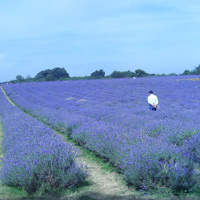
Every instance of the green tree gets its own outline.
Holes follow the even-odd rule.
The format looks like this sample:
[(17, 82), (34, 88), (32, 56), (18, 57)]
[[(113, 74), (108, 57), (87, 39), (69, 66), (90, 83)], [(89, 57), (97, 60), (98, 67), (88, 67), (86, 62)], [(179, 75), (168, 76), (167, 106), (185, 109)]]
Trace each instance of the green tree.
[(36, 75), (34, 79), (37, 81), (53, 81), (61, 79), (69, 78), (69, 74), (67, 72), (64, 68), (58, 68), (59, 67), (52, 69), (53, 70), (48, 69), (40, 72)]
[(52, 75), (53, 79), (53, 80), (57, 80), (67, 78), (69, 78), (69, 74), (67, 72), (64, 68), (57, 68), (59, 67), (52, 69), (50, 73)]
[(188, 70), (186, 70), (181, 74), (184, 75), (190, 75), (192, 73)]
[(109, 75), (113, 78), (130, 78), (136, 76), (136, 74), (135, 73), (128, 70), (129, 71), (121, 71), (123, 72), (117, 71), (113, 71), (111, 75)]
[(104, 70), (100, 69), (101, 70), (96, 70), (95, 72), (91, 73), (91, 77), (97, 77), (95, 78), (105, 77), (105, 73)]
[(195, 69), (191, 71), (191, 74), (196, 75), (200, 75), (200, 64), (197, 68), (196, 66)]
[(170, 73), (169, 76), (177, 76), (177, 74), (175, 73)]
[(123, 73), (119, 71), (113, 71), (111, 75), (109, 75), (113, 78), (124, 78), (125, 77)]
[(28, 82), (32, 81), (34, 79), (29, 75), (27, 75), (25, 81)]
[(139, 77), (144, 77), (150, 75), (148, 73), (143, 70), (139, 69), (137, 69), (136, 71), (135, 69), (136, 76)]
[(25, 81), (25, 78), (23, 76), (19, 75), (16, 76), (16, 81), (19, 82), (20, 82), (20, 83)]
[(48, 69), (43, 71), (42, 71), (37, 74), (34, 79), (37, 81), (41, 81), (45, 80), (45, 79), (50, 72), (52, 70)]

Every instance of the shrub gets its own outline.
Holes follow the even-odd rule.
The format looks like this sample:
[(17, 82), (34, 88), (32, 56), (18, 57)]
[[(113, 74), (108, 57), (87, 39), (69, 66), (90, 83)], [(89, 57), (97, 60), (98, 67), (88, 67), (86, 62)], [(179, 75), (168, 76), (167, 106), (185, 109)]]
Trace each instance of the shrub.
[(184, 160), (184, 158), (183, 157), (181, 161), (174, 164), (174, 166), (170, 166), (170, 171), (169, 169), (168, 175), (169, 179), (167, 184), (171, 189), (174, 193), (178, 193), (182, 191), (187, 192), (191, 191), (196, 184), (197, 184), (199, 178), (197, 175), (197, 174), (194, 169), (194, 164), (191, 162), (187, 161), (183, 162)]
[(124, 170), (123, 175), (128, 184), (133, 185), (137, 189), (147, 190), (158, 189), (161, 185), (169, 188), (173, 191), (171, 192), (177, 193), (183, 191), (189, 192), (197, 183), (197, 177), (196, 179), (197, 174), (195, 170), (194, 171), (195, 167), (189, 159), (182, 156), (176, 151), (174, 151), (173, 146), (170, 146), (165, 143), (154, 143), (150, 140), (146, 138), (145, 144), (145, 148), (142, 143), (138, 143), (135, 148), (133, 148), (129, 155), (123, 161), (123, 165), (122, 170)]
[(56, 142), (49, 143), (48, 138), (41, 137), (42, 142), (36, 143), (30, 141), (31, 146), (25, 145), (24, 144), (19, 147), (15, 148), (10, 148), (9, 152), (7, 152), (3, 161), (3, 165), (1, 171), (0, 176), (2, 183), (7, 185), (20, 187), (25, 189), (28, 193), (32, 193), (36, 191), (45, 185), (47, 190), (53, 190), (54, 188), (58, 188), (68, 187), (66, 188), (74, 187), (83, 182), (86, 176), (86, 172), (81, 169), (81, 165), (77, 165), (74, 160), (75, 158), (75, 151), (71, 145), (66, 145), (60, 141), (56, 140), (57, 139), (52, 137), (50, 138)]

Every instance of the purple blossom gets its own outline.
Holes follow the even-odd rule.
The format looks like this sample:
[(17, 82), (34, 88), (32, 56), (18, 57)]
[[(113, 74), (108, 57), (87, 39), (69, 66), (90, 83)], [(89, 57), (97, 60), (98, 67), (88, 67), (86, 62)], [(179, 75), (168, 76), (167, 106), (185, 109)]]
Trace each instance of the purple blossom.
[[(176, 190), (189, 190), (197, 184), (195, 177), (196, 173), (194, 165), (199, 165), (200, 155), (200, 125), (199, 121), (200, 111), (199, 106), (200, 100), (199, 85), (199, 81), (189, 81), (183, 76), (178, 76), (174, 77), (153, 77), (133, 79), (118, 79), (67, 81), (46, 82), (11, 84), (2, 86), (10, 98), (20, 107), (27, 112), (64, 133), (69, 134), (71, 138), (75, 140), (100, 156), (107, 159), (120, 170), (128, 184), (132, 184), (139, 189), (145, 189), (156, 188), (156, 184), (161, 184)], [(153, 112), (148, 109), (147, 97), (149, 90), (153, 90), (158, 97), (159, 101), (159, 106), (157, 111)], [(184, 184), (176, 182), (176, 180), (185, 180)]]
[(24, 113), (18, 108), (9, 103), (1, 91), (0, 96), (1, 102), (0, 107), (0, 111), (4, 135), (3, 144), (2, 144), (4, 156), (0, 173), (0, 177), (3, 184), (24, 188), (29, 193), (33, 193), (41, 187), (46, 185), (48, 191), (53, 188), (68, 187), (76, 186), (83, 182), (86, 176), (86, 172), (81, 164), (76, 164), (75, 162), (78, 152), (73, 146), (64, 142), (60, 136), (58, 136), (50, 129), (45, 125)]

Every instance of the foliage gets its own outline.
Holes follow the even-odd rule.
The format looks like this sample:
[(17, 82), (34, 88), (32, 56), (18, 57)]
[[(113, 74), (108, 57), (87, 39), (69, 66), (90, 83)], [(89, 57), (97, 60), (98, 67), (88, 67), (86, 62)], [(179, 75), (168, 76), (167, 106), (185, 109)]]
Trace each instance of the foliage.
[(69, 74), (67, 72), (64, 68), (58, 68), (58, 67), (51, 70), (49, 69), (39, 72), (35, 77), (34, 80), (37, 81), (53, 81), (58, 80), (64, 78), (69, 78)]
[[(169, 147), (168, 143), (163, 144), (151, 142), (147, 140), (147, 145), (144, 147), (142, 147), (143, 143), (139, 143), (130, 154), (132, 155), (125, 157), (126, 162), (123, 162), (125, 171), (123, 176), (129, 185), (134, 185), (136, 189), (141, 190), (146, 190), (159, 189), (159, 187), (169, 187), (174, 194), (178, 193), (182, 191), (187, 191), (188, 192), (192, 190), (194, 186), (198, 184), (198, 179), (194, 170), (194, 163), (190, 161), (178, 153), (178, 151), (172, 146)], [(141, 150), (139, 154), (136, 150), (135, 149)], [(147, 146), (151, 143), (150, 147)], [(159, 145), (163, 145), (162, 147)]]
[(169, 177), (167, 182), (167, 186), (169, 186), (175, 194), (176, 194), (182, 191), (186, 192), (190, 192), (194, 187), (194, 186), (199, 184), (199, 175), (197, 176), (195, 172), (194, 174), (194, 163), (193, 163), (189, 161), (185, 161), (183, 157), (178, 163), (174, 162), (175, 167), (171, 167), (171, 164), (170, 166), (170, 170), (168, 171)]
[(136, 77), (145, 77), (149, 75), (148, 73), (143, 70), (139, 69), (135, 70)]
[(27, 75), (25, 81), (25, 82), (29, 82), (33, 81), (33, 78), (29, 75)]
[(24, 82), (25, 80), (25, 78), (23, 76), (19, 75), (16, 76), (16, 81), (19, 82)]
[(126, 78), (137, 77), (141, 77), (150, 76), (150, 74), (146, 73), (144, 70), (138, 69), (136, 70), (134, 71), (136, 72), (126, 71), (121, 72), (119, 71), (114, 71), (110, 76), (113, 78)]
[(188, 70), (185, 70), (182, 75), (190, 75), (192, 73)]
[(95, 72), (91, 73), (91, 77), (97, 77), (95, 78), (105, 77), (105, 73), (103, 69), (99, 69), (101, 70), (96, 70)]
[(191, 71), (191, 74), (196, 75), (200, 75), (200, 65), (196, 67), (195, 68), (195, 69)]
[[(158, 76), (177, 76), (177, 74), (175, 73), (169, 73), (168, 75), (164, 73), (160, 74), (156, 74), (154, 73), (150, 74), (141, 69), (136, 69), (135, 72), (131, 72), (130, 70), (126, 71), (118, 71), (116, 70), (112, 72), (109, 76), (105, 77), (105, 72), (103, 69), (97, 70), (94, 71), (90, 76), (78, 77), (70, 77), (66, 70), (63, 68), (58, 68), (58, 67), (51, 70), (49, 69), (42, 71), (39, 72), (35, 77), (36, 78), (31, 78), (29, 74), (25, 79), (23, 76), (19, 75), (16, 78), (16, 80), (12, 80), (8, 82), (15, 83), (27, 82), (38, 81), (46, 81), (65, 80), (82, 80), (89, 79), (104, 78), (102, 77), (109, 78), (126, 78), (139, 77)], [(186, 70), (180, 75), (199, 75), (200, 73), (200, 64), (197, 68), (196, 66), (195, 69), (190, 71), (191, 70)]]
[(186, 70), (181, 74), (184, 75), (200, 75), (200, 65), (198, 65), (198, 66), (193, 69), (194, 70), (188, 71), (190, 70)]
[(109, 75), (113, 78), (128, 78), (136, 76), (134, 75), (136, 74), (130, 71), (126, 71), (122, 72), (118, 71), (113, 71), (111, 75)]
[(175, 73), (170, 73), (169, 76), (177, 76), (177, 74)]

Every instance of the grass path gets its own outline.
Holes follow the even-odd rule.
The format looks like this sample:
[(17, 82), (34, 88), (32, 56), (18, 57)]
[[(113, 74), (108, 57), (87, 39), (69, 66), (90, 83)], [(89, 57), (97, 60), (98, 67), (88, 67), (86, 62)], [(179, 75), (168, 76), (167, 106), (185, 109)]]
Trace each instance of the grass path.
[[(93, 200), (91, 199), (99, 200), (103, 199), (114, 200), (126, 200), (139, 199), (138, 197), (139, 193), (134, 190), (127, 187), (124, 181), (120, 175), (116, 172), (116, 169), (107, 162), (102, 159), (98, 157), (93, 153), (88, 150), (83, 148), (83, 147), (78, 145), (72, 141), (72, 140), (60, 133), (56, 131), (56, 134), (60, 135), (66, 142), (69, 142), (76, 146), (80, 152), (81, 153), (77, 160), (77, 162), (87, 165), (89, 175), (87, 179), (88, 183), (88, 186), (84, 186), (80, 192), (74, 195), (73, 193), (70, 197), (73, 199), (84, 199)], [(139, 198), (142, 199), (146, 199), (144, 198)]]
[(3, 89), (1, 85), (1, 89), (8, 101), (14, 106), (16, 106), (7, 95), (5, 91)]

